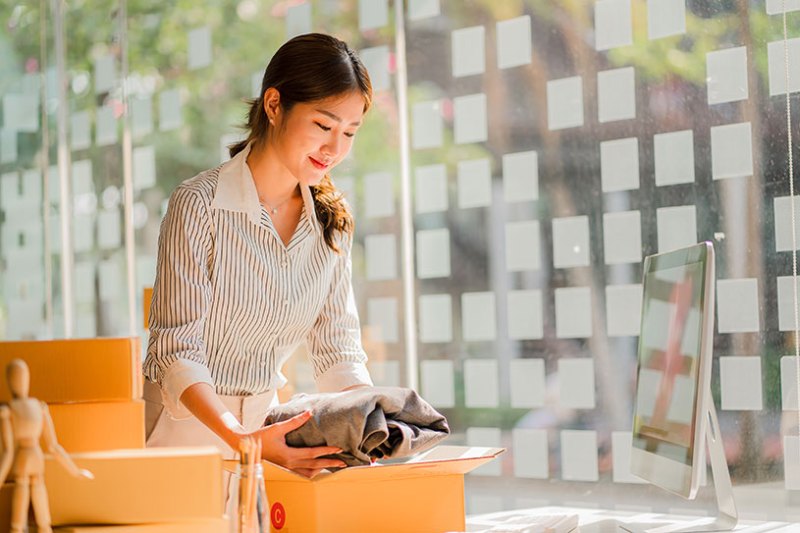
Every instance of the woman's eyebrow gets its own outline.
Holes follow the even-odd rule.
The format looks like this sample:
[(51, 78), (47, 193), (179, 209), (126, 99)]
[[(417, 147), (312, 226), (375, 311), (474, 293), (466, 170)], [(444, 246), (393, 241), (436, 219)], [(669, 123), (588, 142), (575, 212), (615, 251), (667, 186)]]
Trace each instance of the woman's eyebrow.
[[(327, 116), (332, 119), (337, 121), (338, 122), (342, 122), (342, 119), (333, 113), (330, 112), (326, 110), (320, 109), (315, 109), (315, 112), (316, 111)], [(354, 126), (358, 126), (362, 123), (359, 121), (355, 122), (353, 122), (349, 125)]]

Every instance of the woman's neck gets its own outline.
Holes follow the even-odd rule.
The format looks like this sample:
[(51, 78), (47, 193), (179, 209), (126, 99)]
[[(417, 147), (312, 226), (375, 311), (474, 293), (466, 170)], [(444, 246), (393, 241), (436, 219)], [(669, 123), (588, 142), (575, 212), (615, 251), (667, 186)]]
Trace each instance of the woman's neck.
[(300, 194), (297, 180), (280, 161), (275, 155), (274, 151), (266, 144), (259, 146), (254, 143), (246, 161), (253, 177), (255, 186), (260, 200), (271, 205), (275, 205), (285, 201), (291, 197)]

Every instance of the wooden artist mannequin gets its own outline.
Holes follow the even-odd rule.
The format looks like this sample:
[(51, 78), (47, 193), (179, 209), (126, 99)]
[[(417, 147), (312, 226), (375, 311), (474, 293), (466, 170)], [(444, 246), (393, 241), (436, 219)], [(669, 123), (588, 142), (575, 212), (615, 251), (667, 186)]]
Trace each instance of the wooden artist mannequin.
[(32, 501), (36, 525), (40, 533), (52, 532), (48, 500), (44, 480), (44, 456), (39, 443), (42, 434), (48, 451), (72, 476), (93, 479), (91, 472), (77, 467), (66, 452), (57, 442), (52, 421), (46, 403), (28, 397), (30, 379), (28, 366), (23, 360), (15, 359), (6, 366), (6, 376), (13, 399), (6, 405), (0, 406), (0, 428), (2, 432), (3, 452), (0, 461), (0, 486), (10, 473), (14, 483), (11, 512), (11, 533), (21, 533), (26, 530), (29, 505)]

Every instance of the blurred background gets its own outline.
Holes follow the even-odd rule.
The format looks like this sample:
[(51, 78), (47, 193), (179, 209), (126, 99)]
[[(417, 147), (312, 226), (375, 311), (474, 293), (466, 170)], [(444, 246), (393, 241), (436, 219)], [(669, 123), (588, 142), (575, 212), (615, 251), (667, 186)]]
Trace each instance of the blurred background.
[[(334, 34), (358, 50), (372, 77), (376, 99), (349, 158), (333, 172), (334, 181), (345, 193), (357, 217), (353, 280), (371, 372), (376, 383), (416, 387), (452, 424), (451, 444), (506, 447), (504, 456), (467, 476), (468, 514), (551, 504), (707, 514), (714, 506), (707, 488), (693, 504), (638, 482), (628, 471), (643, 257), (708, 239), (717, 248), (717, 296), (712, 387), (734, 486), (744, 518), (800, 520), (800, 462), (792, 278), (792, 239), (786, 105), (787, 82), (794, 113), (788, 119), (796, 139), (800, 84), (800, 3), (795, 0), (312, 0), (176, 0), (0, 1), (0, 340), (142, 335), (143, 290), (153, 283), (159, 224), (176, 184), (227, 159), (226, 146), (241, 137), (247, 99), (258, 96), (263, 71), (273, 52), (288, 38), (311, 30)], [(310, 366), (299, 352), (285, 368), (291, 383), (283, 395), (314, 389)], [(783, 6), (789, 40), (783, 43)]]

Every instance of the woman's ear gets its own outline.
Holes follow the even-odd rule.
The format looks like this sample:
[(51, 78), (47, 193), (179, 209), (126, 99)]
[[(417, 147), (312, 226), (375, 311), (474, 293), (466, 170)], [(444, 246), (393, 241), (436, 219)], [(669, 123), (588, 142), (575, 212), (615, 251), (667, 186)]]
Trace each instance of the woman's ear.
[(276, 88), (270, 87), (264, 92), (263, 103), (264, 110), (271, 125), (274, 125), (279, 115), (281, 106), (280, 103), (280, 93)]

